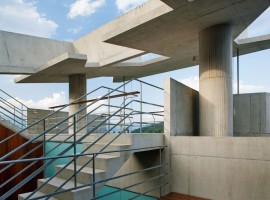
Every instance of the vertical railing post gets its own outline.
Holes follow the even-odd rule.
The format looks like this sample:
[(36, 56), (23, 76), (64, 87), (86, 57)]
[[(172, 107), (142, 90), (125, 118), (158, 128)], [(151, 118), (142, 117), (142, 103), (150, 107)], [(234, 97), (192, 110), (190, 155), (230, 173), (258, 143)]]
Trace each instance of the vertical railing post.
[(159, 152), (159, 158), (160, 164), (159, 171), (160, 179), (159, 177), (160, 191), (160, 199), (162, 196), (162, 166), (163, 168), (162, 163), (162, 151), (160, 147)]
[(73, 124), (74, 122), (73, 127), (73, 136), (74, 140), (73, 138), (74, 155), (74, 183), (76, 189), (77, 186), (77, 167), (76, 162), (77, 164), (76, 160), (77, 162), (76, 157), (77, 152), (76, 149), (76, 115), (74, 115), (73, 118)]
[(23, 109), (23, 105), (21, 103), (21, 114), (22, 126), (21, 127), (23, 130), (24, 126), (24, 120), (25, 122), (24, 117), (23, 111), (24, 113)]
[(140, 82), (140, 134), (142, 134), (142, 97), (143, 93), (142, 88), (142, 82)]
[(92, 184), (93, 188), (93, 199), (97, 198), (96, 197), (96, 184), (95, 169), (95, 154), (93, 154), (92, 161), (92, 182), (93, 186)]
[(123, 101), (123, 109), (124, 107), (123, 112), (123, 117), (124, 119), (123, 123), (124, 125), (122, 131), (125, 130), (125, 107), (126, 101), (125, 103), (126, 99), (126, 95), (125, 97), (126, 90), (125, 85), (125, 78), (124, 76), (124, 81), (123, 90), (124, 94)]
[(239, 66), (240, 68), (239, 63), (239, 48), (237, 48), (237, 94), (241, 93), (240, 92), (240, 91), (239, 87), (240, 89), (239, 83), (240, 85), (239, 76), (240, 78), (239, 72), (240, 74), (239, 70)]
[(14, 125), (16, 125), (16, 121), (15, 117), (16, 113), (15, 106), (14, 107)]
[[(45, 158), (46, 156), (46, 132), (45, 134), (44, 132), (43, 139), (43, 152)], [(44, 118), (43, 123), (43, 131), (45, 132), (46, 130), (46, 122)], [(47, 168), (45, 166), (44, 171), (44, 176), (46, 179), (46, 172)], [(46, 164), (46, 160), (44, 160), (44, 166)]]
[[(108, 95), (108, 126), (108, 130), (110, 130), (110, 95)], [(108, 89), (108, 94), (110, 93), (110, 89)]]

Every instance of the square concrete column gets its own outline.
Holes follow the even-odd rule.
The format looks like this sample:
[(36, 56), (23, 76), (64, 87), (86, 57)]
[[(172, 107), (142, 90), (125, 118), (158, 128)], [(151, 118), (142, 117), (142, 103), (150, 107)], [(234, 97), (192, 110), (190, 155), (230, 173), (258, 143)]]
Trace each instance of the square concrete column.
[(200, 97), (200, 136), (233, 136), (233, 102), (232, 79), (232, 32), (231, 25), (225, 24), (218, 25), (213, 26), (201, 31), (199, 35), (199, 59), (200, 67), (199, 65), (200, 87), (199, 91)]
[[(87, 82), (86, 75), (84, 74), (74, 74), (69, 76), (69, 101), (70, 103), (81, 97), (86, 94), (87, 88)], [(81, 119), (80, 122), (76, 123), (76, 128), (77, 130), (84, 126), (86, 124), (87, 118), (83, 116), (87, 115), (86, 114), (86, 109), (78, 113), (78, 115), (76, 115), (76, 120)], [(69, 115), (71, 115), (78, 111), (81, 107), (86, 106), (86, 103), (78, 103), (80, 104), (70, 105), (69, 108)], [(69, 133), (73, 134), (74, 132), (74, 126), (73, 126), (69, 128)], [(79, 102), (84, 101), (86, 101), (86, 97), (84, 97), (80, 99)], [(72, 117), (69, 121), (70, 124), (73, 124), (74, 120)], [(86, 131), (86, 127), (84, 130), (79, 133), (85, 133)]]

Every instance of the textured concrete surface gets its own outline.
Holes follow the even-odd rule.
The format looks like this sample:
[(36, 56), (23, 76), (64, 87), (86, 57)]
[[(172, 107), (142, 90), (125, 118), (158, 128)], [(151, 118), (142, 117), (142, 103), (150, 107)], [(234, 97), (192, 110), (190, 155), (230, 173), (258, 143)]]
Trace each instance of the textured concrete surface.
[[(10, 67), (11, 71), (15, 66), (18, 70), (23, 69), (27, 69), (28, 67), (33, 68), (42, 65), (48, 61), (64, 53), (69, 52), (73, 52), (73, 46), (71, 42), (66, 42), (43, 38), (25, 35), (13, 33), (2, 31), (0, 31), (0, 66), (3, 67), (5, 66)], [(30, 73), (29, 69), (25, 73)]]
[(270, 144), (270, 138), (258, 137), (241, 137), (237, 138), (229, 137), (175, 137), (171, 136), (171, 162), (172, 192), (176, 192), (189, 195), (197, 196), (209, 199), (223, 200), (224, 199), (247, 200), (266, 200), (270, 198)]
[[(256, 2), (252, 0), (222, 0), (218, 1), (214, 0), (194, 1), (151, 0), (137, 8), (89, 33), (73, 42), (65, 42), (5, 32), (0, 32), (0, 73), (11, 74), (31, 74), (38, 73), (45, 77), (46, 73), (39, 68), (55, 58), (67, 52), (72, 53), (83, 54), (87, 56), (86, 64), (81, 67), (76, 67), (77, 73), (86, 73), (88, 78), (92, 78), (105, 76), (110, 77), (114, 77), (114, 81), (123, 81), (123, 76), (126, 79), (142, 77), (155, 74), (197, 65), (199, 53), (198, 44), (198, 35), (200, 31), (215, 24), (224, 23), (231, 23), (233, 28), (233, 37), (234, 39), (270, 5), (269, 0), (257, 0)], [(269, 48), (270, 41), (269, 37), (261, 37), (239, 42), (239, 44), (234, 43), (234, 47), (240, 49), (240, 55), (249, 53)], [(48, 79), (22, 77), (20, 82), (68, 82), (68, 75), (63, 76), (62, 71), (68, 71), (73, 69), (58, 71), (60, 65), (52, 65), (53, 71), (47, 71), (49, 74)], [(160, 58), (144, 62), (135, 62), (129, 60), (133, 58), (149, 53), (161, 54)], [(51, 80), (58, 72), (62, 76), (57, 76), (57, 80)]]
[(266, 93), (253, 93), (251, 94), (239, 94), (234, 95), (234, 118), (233, 116), (234, 122), (234, 136), (265, 136), (270, 135), (270, 94)]
[(166, 78), (164, 82), (164, 95), (165, 101), (164, 105), (165, 123), (165, 129), (173, 136), (179, 135), (180, 136), (191, 136), (198, 135), (199, 127), (199, 106), (198, 108), (199, 102), (199, 93), (195, 90), (194, 90), (175, 80), (170, 78)]
[(199, 70), (199, 76), (200, 82), (199, 86), (200, 116), (200, 136), (233, 136), (233, 105), (232, 76), (232, 29), (231, 25), (225, 24), (221, 24), (202, 30), (199, 35), (199, 57), (200, 61)]
[[(114, 176), (118, 176), (144, 169), (152, 167), (159, 165), (159, 151), (143, 151), (145, 152), (141, 152), (133, 154), (122, 167)], [(160, 172), (159, 169), (153, 169), (155, 170), (150, 170), (143, 172), (135, 174), (111, 181), (107, 184), (109, 185), (118, 188), (123, 188), (140, 182), (146, 180), (159, 176)], [(160, 185), (159, 178), (155, 178), (157, 179), (152, 180), (128, 189), (130, 191), (138, 193), (143, 193)], [(158, 197), (159, 197), (159, 191), (158, 189), (151, 192), (147, 193), (147, 195)]]
[[(44, 121), (42, 121), (36, 125), (29, 129), (28, 128), (28, 133), (31, 134), (39, 134), (43, 132), (44, 130), (44, 125), (45, 125), (45, 130), (47, 130), (51, 127), (55, 125), (59, 122), (68, 117), (68, 112), (62, 112), (60, 111), (45, 120), (45, 124), (44, 123)], [(46, 116), (53, 112), (52, 110), (36, 109), (32, 108), (28, 108), (27, 111), (27, 124), (28, 126), (32, 124)], [(59, 129), (54, 129), (50, 131), (51, 134), (55, 134), (56, 133), (60, 130), (64, 129), (68, 125), (67, 123), (63, 123), (62, 125), (57, 128)], [(66, 131), (63, 133), (67, 133), (67, 131)]]

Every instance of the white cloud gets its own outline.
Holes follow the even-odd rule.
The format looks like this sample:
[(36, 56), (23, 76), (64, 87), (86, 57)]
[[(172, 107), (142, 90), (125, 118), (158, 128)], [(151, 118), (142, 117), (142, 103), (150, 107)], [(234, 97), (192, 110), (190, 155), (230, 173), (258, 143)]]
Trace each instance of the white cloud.
[[(66, 104), (68, 101), (64, 92), (59, 92), (61, 93), (53, 93), (52, 97), (46, 97), (37, 101), (35, 101), (31, 99), (25, 100), (26, 99), (21, 99), (17, 97), (16, 98), (18, 101), (24, 104), (30, 108), (43, 109), (49, 109), (49, 107)], [(12, 99), (8, 99), (9, 102), (16, 106), (19, 106), (19, 103)]]
[(116, 0), (116, 4), (117, 8), (119, 11), (124, 13), (129, 11), (133, 9), (146, 2), (148, 1), (146, 0)]
[[(246, 83), (242, 81), (240, 81), (239, 90), (240, 88), (240, 93), (249, 93), (262, 92), (266, 92), (267, 88), (265, 86), (259, 85), (255, 85)], [(198, 91), (199, 89), (199, 77), (197, 76), (193, 76), (191, 77), (187, 77), (189, 78), (179, 80), (179, 82), (180, 82)], [(236, 94), (237, 88), (237, 83), (234, 83), (233, 85), (233, 89)]]
[(71, 28), (67, 30), (69, 32), (75, 34), (79, 33), (82, 29), (82, 27), (74, 27), (76, 28)]
[(47, 19), (45, 15), (38, 12), (35, 3), (30, 1), (22, 0), (0, 0), (0, 29), (5, 31), (16, 32), (24, 34), (28, 34), (43, 37), (49, 37), (49, 38), (53, 36), (58, 26), (54, 21)]
[(191, 77), (190, 77), (183, 79), (180, 80), (178, 81), (196, 90), (199, 90), (199, 77), (197, 76), (193, 76)]
[(105, 5), (105, 0), (77, 0), (72, 4), (70, 6), (70, 10), (67, 16), (72, 19), (77, 17), (80, 16), (89, 16), (95, 13), (97, 10), (98, 9), (104, 5)]

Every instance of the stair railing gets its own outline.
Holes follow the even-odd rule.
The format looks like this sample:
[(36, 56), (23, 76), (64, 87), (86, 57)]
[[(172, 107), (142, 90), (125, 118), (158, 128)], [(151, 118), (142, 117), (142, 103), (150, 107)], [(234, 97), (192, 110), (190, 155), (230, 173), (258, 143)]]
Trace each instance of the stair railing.
[[(85, 153), (89, 150), (103, 138), (112, 130), (119, 125), (125, 120), (132, 115), (141, 113), (138, 111), (132, 111), (129, 113), (116, 124), (109, 130), (103, 134), (93, 142), (87, 148), (83, 150), (80, 154), (84, 154)], [(49, 178), (43, 183), (34, 191), (33, 191), (26, 199), (32, 198), (31, 197), (48, 183), (56, 176), (62, 172), (67, 166), (75, 162), (76, 162), (76, 156), (73, 157), (75, 158), (66, 164), (51, 177)], [(75, 179), (75, 185), (73, 189), (77, 189), (76, 176), (77, 172), (78, 173), (86, 167), (91, 162), (93, 162), (94, 157), (86, 162), (82, 167), (78, 169), (74, 169), (74, 171), (73, 175), (68, 178), (65, 182), (58, 186), (58, 190), (54, 191), (56, 193), (72, 179)], [(129, 128), (133, 126), (133, 124), (134, 124), (139, 122), (134, 122), (128, 126), (118, 134), (98, 152), (102, 152), (120, 136), (128, 130)], [(136, 100), (131, 100), (129, 103), (125, 104), (125, 107), (120, 107), (120, 109), (118, 110), (109, 117), (110, 118), (120, 113), (132, 103), (141, 103), (140, 101)], [(82, 143), (83, 139), (89, 136), (89, 135), (93, 133), (93, 130), (78, 140), (76, 140), (74, 146), (73, 144), (74, 149), (78, 143)], [(144, 104), (152, 105), (161, 107), (161, 105), (145, 102), (141, 102)], [(97, 129), (104, 124), (108, 119), (106, 119), (95, 128)], [(67, 151), (73, 148), (71, 147), (66, 149), (68, 150)], [(76, 133), (73, 134), (76, 135)], [(76, 166), (76, 164), (73, 165)], [(56, 161), (51, 161), (54, 162)]]
[[(6, 92), (1, 89), (0, 90), (0, 117), (2, 118), (10, 121), (10, 124), (15, 125), (22, 129), (22, 128), (26, 127), (27, 117), (27, 111), (28, 107), (24, 104)], [(19, 106), (14, 105), (15, 102)], [(11, 103), (12, 100), (14, 103)]]
[[(37, 140), (41, 137), (46, 135), (50, 131), (60, 125), (67, 121), (74, 118), (74, 122), (70, 124), (64, 129), (59, 132), (50, 138), (46, 138), (45, 143), (50, 141), (54, 138), (60, 134), (65, 130), (73, 126), (76, 127), (76, 124), (85, 117), (92, 113), (99, 108), (105, 106), (114, 107), (111, 105), (106, 105), (102, 104), (95, 109), (78, 119), (76, 117), (80, 112), (85, 110), (97, 102), (101, 99), (107, 96), (116, 91), (119, 91), (120, 88), (132, 81), (132, 79), (113, 90), (109, 89), (109, 92), (88, 105), (82, 107), (76, 112), (60, 122), (41, 133), (31, 139), (30, 140), (1, 158), (0, 160), (4, 160), (16, 152), (20, 149), (28, 144)], [(111, 115), (109, 115), (104, 121), (94, 128), (89, 132), (77, 140), (76, 135), (80, 131), (85, 128), (92, 122), (89, 123), (77, 130), (74, 127), (74, 133), (67, 138), (58, 145), (60, 145), (65, 142), (68, 142), (73, 136), (73, 146), (76, 150), (76, 145), (80, 143), (88, 136), (109, 120), (120, 112), (129, 108), (126, 107), (134, 102), (142, 104), (147, 104), (147, 102), (133, 100), (123, 106)], [(15, 192), (19, 188), (45, 169), (49, 165), (56, 161), (52, 160), (41, 167), (26, 178), (20, 183), (16, 186), (3, 195), (1, 198), (6, 198)], [(88, 149), (90, 148), (100, 140), (117, 126), (124, 121), (131, 115), (137, 113), (143, 114), (143, 111), (138, 112), (132, 111), (127, 115), (123, 115), (125, 117), (116, 124), (108, 131), (96, 140)], [(66, 105), (60, 109), (50, 114), (31, 125), (25, 129), (21, 131), (21, 132), (26, 130), (31, 127), (51, 116), (55, 113), (61, 111), (69, 105)], [(63, 155), (72, 148), (71, 144), (68, 148), (59, 154), (60, 156)], [(129, 125), (125, 130), (121, 132), (121, 134), (125, 132), (131, 125)], [(87, 95), (85, 95), (73, 102), (76, 102)], [(98, 90), (100, 88), (104, 88), (104, 85), (91, 92)], [(104, 148), (104, 149), (116, 139), (119, 135)], [(1, 141), (3, 144), (8, 139)], [(75, 176), (78, 172), (75, 168)], [(149, 103), (149, 105), (156, 105), (158, 104), (153, 104)], [(74, 155), (76, 155), (76, 151), (75, 149)], [(56, 174), (52, 177), (54, 177), (58, 174)], [(30, 194), (34, 195), (34, 192)], [(14, 135), (21, 133), (19, 132)], [(14, 137), (13, 135), (9, 138)], [(76, 159), (73, 161), (76, 162)], [(34, 148), (37, 149), (38, 147)], [(8, 164), (11, 165), (12, 163)], [(116, 107), (118, 106), (113, 106)], [(25, 157), (20, 157), (23, 158)]]
[[(0, 158), (0, 161), (3, 161), (24, 147), (31, 143), (35, 141), (40, 140), (42, 141), (45, 137), (47, 133), (52, 130), (69, 120), (75, 117), (82, 111), (83, 111), (92, 106), (101, 99), (102, 99), (107, 96), (108, 96), (112, 93), (119, 90), (125, 84), (127, 84), (133, 80), (131, 80), (127, 82), (112, 90), (106, 94), (98, 98), (94, 101), (86, 106), (82, 107), (76, 112), (71, 115), (65, 119), (61, 120), (60, 122), (39, 134), (38, 134), (20, 146), (14, 149), (10, 152)], [(0, 140), (0, 145), (17, 135), (36, 125), (41, 122), (50, 117), (54, 114), (61, 111), (62, 110), (69, 106), (70, 105), (68, 105), (63, 106), (63, 107), (32, 124), (20, 131), (1, 141)], [(5, 193), (5, 194), (0, 197), (2, 198), (6, 198), (13, 194), (16, 190), (28, 182), (38, 174), (42, 171), (40, 167), (39, 169), (35, 171), (36, 173), (30, 175), (29, 177), (25, 179), (16, 186), (10, 190)], [(103, 88), (108, 89), (108, 87), (102, 86), (98, 88), (81, 97), (77, 99), (73, 102), (70, 104), (77, 102), (81, 99), (94, 92), (98, 90)], [(56, 137), (57, 134), (51, 138), (45, 140), (47, 141), (44, 142), (50, 142), (52, 138)], [(76, 120), (73, 124), (69, 124), (68, 128), (74, 126), (75, 123), (76, 125)], [(7, 169), (7, 167), (0, 171), (1, 173), (5, 170)], [(69, 150), (65, 150), (62, 154), (62, 155), (68, 151)], [(82, 117), (79, 119), (81, 120), (84, 118)], [(36, 146), (35, 150), (38, 149)], [(9, 179), (7, 182), (10, 182)], [(4, 184), (7, 184), (6, 181)]]

